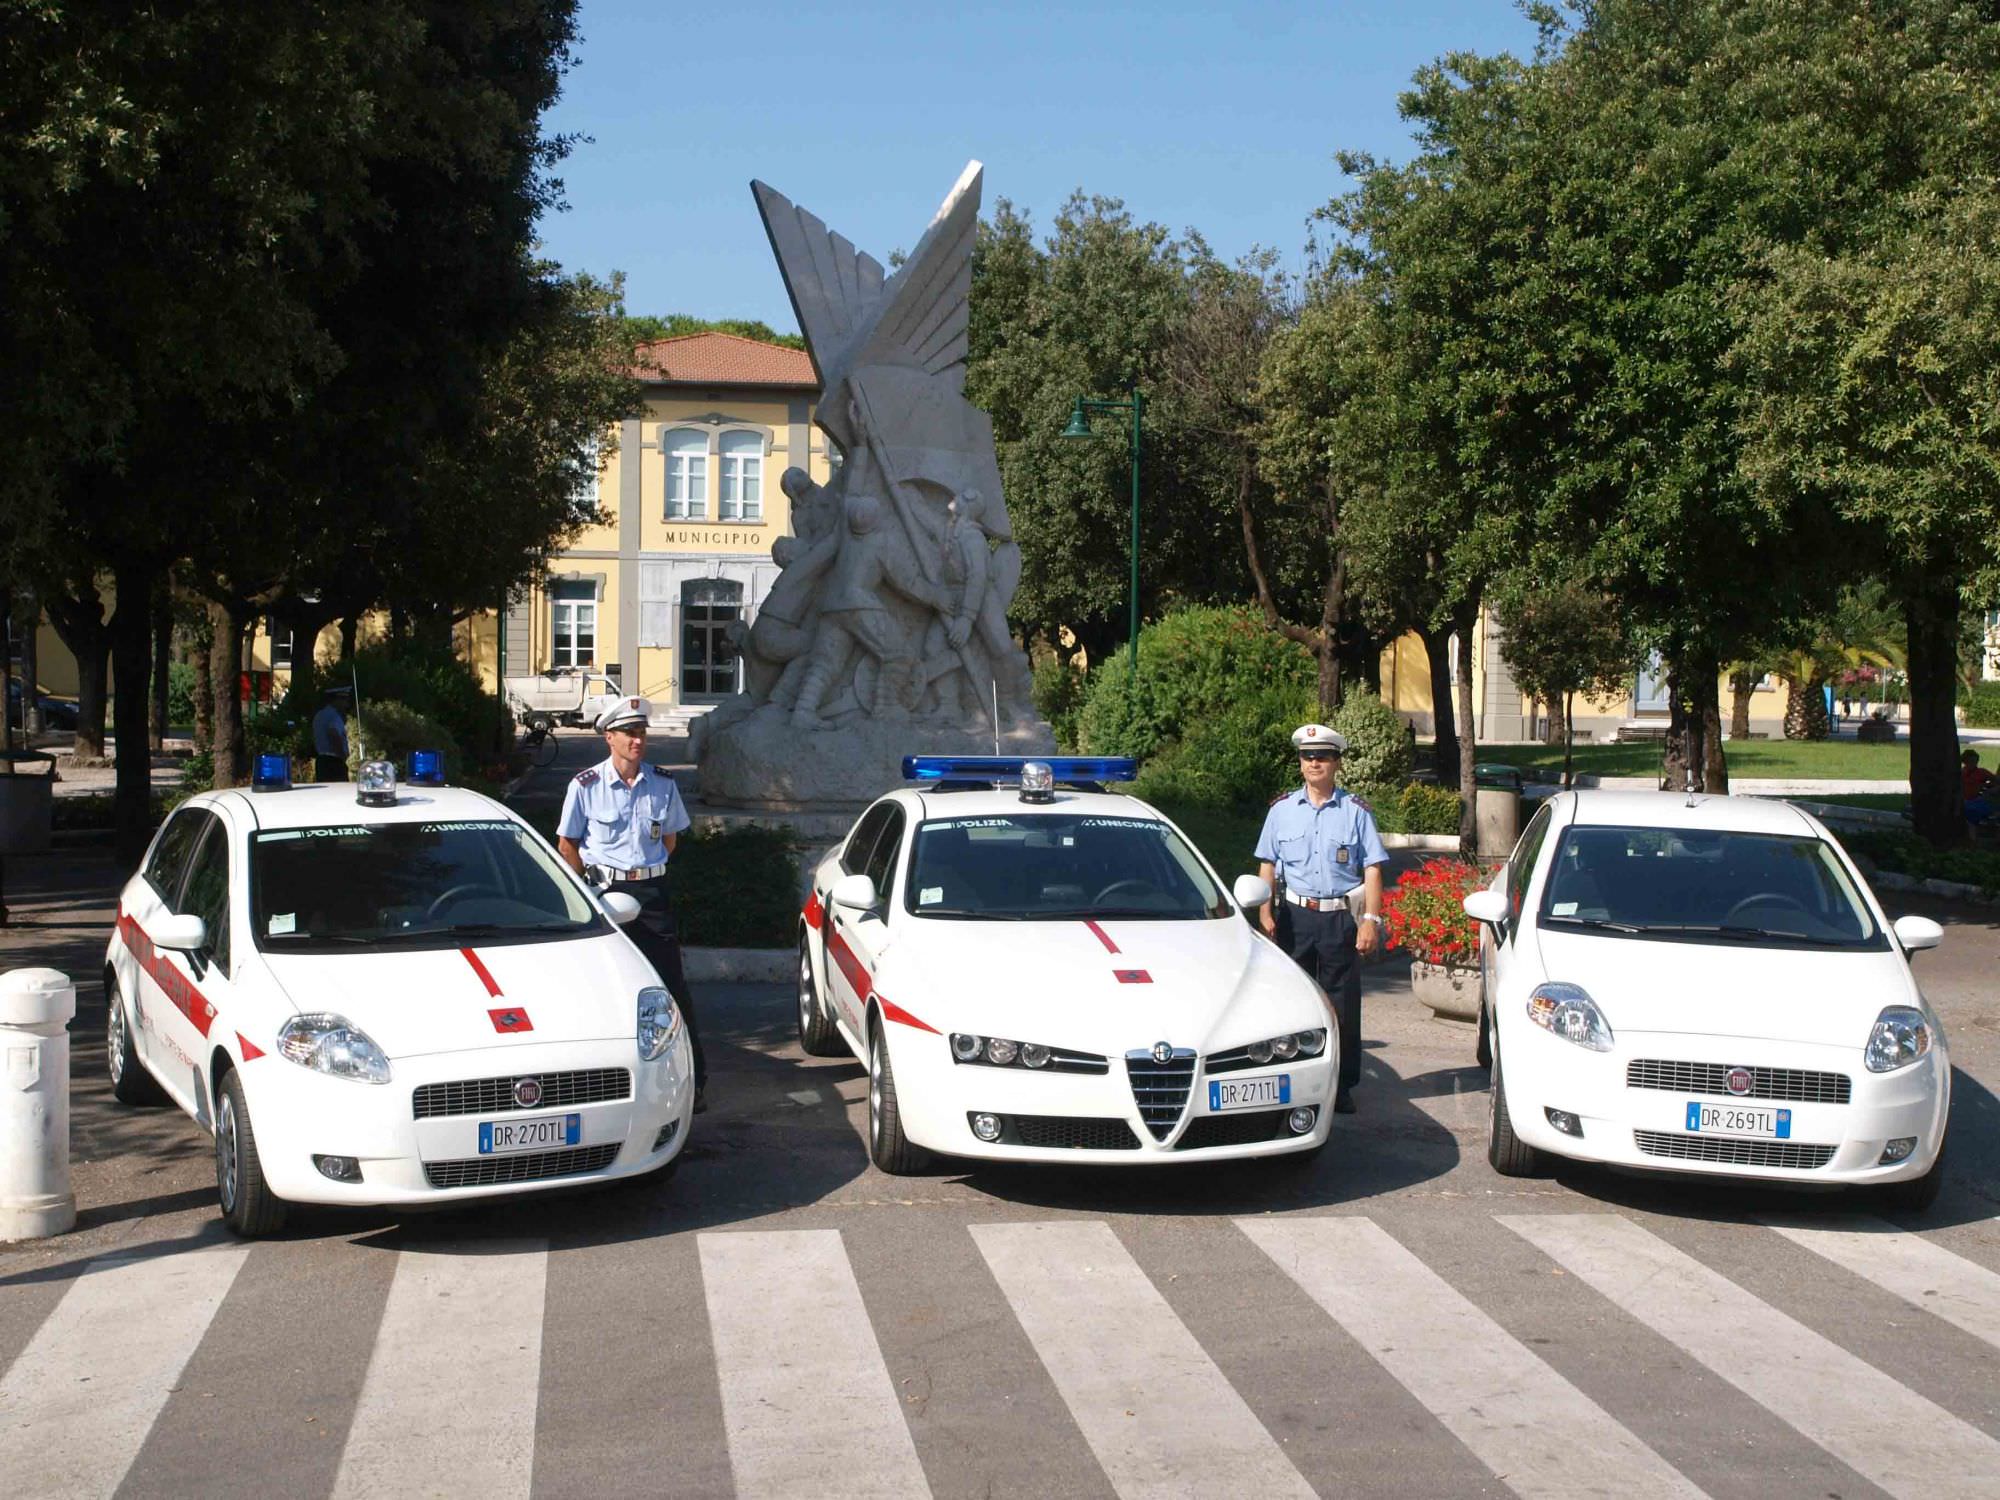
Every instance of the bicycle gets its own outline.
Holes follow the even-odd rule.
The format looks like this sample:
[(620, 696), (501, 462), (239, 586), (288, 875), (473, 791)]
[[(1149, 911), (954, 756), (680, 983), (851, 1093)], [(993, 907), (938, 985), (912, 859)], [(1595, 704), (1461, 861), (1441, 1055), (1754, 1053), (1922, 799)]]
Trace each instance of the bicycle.
[(530, 764), (537, 768), (547, 767), (556, 759), (559, 747), (550, 720), (538, 717), (527, 722), (517, 746), (526, 756)]

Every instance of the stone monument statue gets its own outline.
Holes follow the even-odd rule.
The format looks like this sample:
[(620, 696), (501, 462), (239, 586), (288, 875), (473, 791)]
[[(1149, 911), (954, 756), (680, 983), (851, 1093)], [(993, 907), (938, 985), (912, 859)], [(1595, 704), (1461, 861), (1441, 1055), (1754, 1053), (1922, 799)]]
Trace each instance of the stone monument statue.
[(793, 532), (772, 549), (781, 573), (752, 620), (733, 633), (745, 661), (746, 690), (696, 722), (695, 746), (704, 801), (722, 805), (793, 807), (864, 802), (900, 779), (900, 758), (919, 753), (1051, 753), (1053, 734), (1035, 714), (1027, 659), (1008, 631), (1006, 613), (1021, 572), (987, 417), (963, 397), (970, 264), (983, 175), (977, 162), (969, 164), (918, 245), (895, 275), (762, 182), (751, 185), (823, 390), (815, 420), (829, 438), (839, 466), (826, 486), (793, 467), (779, 481), (792, 503)]

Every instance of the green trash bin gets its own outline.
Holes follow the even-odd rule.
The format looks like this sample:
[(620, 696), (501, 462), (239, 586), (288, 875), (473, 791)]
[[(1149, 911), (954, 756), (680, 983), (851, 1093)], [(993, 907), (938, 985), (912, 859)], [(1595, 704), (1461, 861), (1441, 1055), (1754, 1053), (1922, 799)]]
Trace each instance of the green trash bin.
[(1475, 821), (1476, 853), (1486, 857), (1503, 857), (1510, 852), (1519, 836), (1523, 778), (1519, 768), (1503, 763), (1480, 763), (1475, 765)]

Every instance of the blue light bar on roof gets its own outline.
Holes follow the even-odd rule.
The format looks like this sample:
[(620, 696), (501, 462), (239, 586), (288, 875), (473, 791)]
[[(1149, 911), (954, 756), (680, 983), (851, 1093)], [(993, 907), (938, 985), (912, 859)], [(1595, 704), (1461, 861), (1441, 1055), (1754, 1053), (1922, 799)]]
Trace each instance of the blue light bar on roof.
[(424, 750), (415, 750), (410, 753), (406, 783), (411, 785), (432, 786), (444, 786), (446, 782), (442, 753), (436, 749)]
[(1136, 779), (1136, 761), (1125, 757), (999, 756), (908, 756), (902, 760), (903, 779), (920, 782), (959, 781), (987, 781), (1018, 782), (1024, 765), (1031, 761), (1049, 766), (1055, 782), (1092, 782), (1128, 781)]
[(282, 752), (263, 752), (255, 757), (252, 773), (252, 791), (259, 792), (289, 790), (291, 786), (291, 764), (289, 754)]

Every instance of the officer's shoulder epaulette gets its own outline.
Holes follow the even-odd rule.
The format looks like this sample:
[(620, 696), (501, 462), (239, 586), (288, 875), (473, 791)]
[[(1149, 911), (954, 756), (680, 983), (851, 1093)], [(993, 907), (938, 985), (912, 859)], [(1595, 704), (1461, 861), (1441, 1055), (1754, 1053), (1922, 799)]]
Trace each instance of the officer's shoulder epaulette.
[(1346, 793), (1350, 799), (1359, 809), (1372, 815), (1372, 807), (1368, 800), (1353, 792)]
[(1290, 791), (1286, 791), (1274, 796), (1270, 801), (1269, 806), (1274, 806), (1281, 802), (1285, 801), (1294, 794)]
[(582, 786), (588, 786), (595, 783), (599, 778), (599, 769), (592, 767), (579, 772), (573, 779), (576, 784)]
[(651, 767), (652, 771), (658, 775), (671, 779), (671, 772), (670, 767), (664, 764), (653, 764)]

